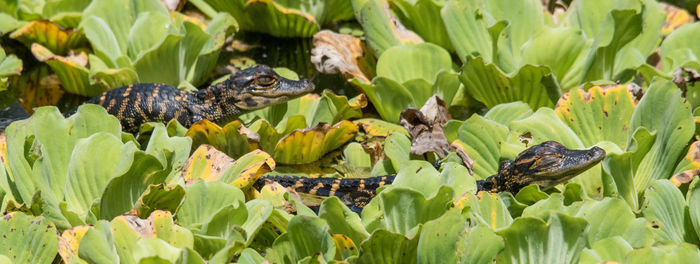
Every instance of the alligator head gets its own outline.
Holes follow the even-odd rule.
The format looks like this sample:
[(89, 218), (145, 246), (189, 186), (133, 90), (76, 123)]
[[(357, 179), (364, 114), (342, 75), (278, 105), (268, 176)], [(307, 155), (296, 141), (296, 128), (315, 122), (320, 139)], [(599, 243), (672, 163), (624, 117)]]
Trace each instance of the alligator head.
[(279, 75), (267, 65), (259, 65), (238, 72), (227, 81), (228, 88), (233, 91), (234, 105), (244, 111), (251, 111), (287, 101), (301, 96), (314, 90), (314, 85), (309, 79), (303, 79), (299, 81), (290, 80)]
[(512, 192), (530, 184), (535, 184), (539, 185), (541, 189), (547, 189), (565, 181), (596, 165), (604, 158), (606, 154), (604, 150), (595, 146), (586, 150), (575, 150), (569, 149), (557, 142), (553, 141), (549, 141), (533, 146), (520, 153), (513, 161), (502, 164), (499, 174), (501, 180), (506, 187), (505, 189)]

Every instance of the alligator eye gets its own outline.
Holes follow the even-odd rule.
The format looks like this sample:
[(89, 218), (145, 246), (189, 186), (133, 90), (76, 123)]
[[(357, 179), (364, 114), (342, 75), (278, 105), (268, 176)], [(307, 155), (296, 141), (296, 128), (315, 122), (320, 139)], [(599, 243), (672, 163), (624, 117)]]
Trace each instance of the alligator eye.
[(266, 75), (262, 76), (261, 76), (256, 79), (258, 85), (265, 86), (269, 86), (273, 84), (276, 80), (273, 76), (269, 76)]

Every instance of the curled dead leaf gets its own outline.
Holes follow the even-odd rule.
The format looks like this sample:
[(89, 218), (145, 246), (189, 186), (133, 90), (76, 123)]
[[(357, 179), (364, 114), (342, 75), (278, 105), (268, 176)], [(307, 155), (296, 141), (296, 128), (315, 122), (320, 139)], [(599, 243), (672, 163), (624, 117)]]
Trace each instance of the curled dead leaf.
[(681, 185), (690, 183), (696, 176), (700, 175), (700, 169), (690, 169), (674, 175), (670, 178), (670, 180), (676, 187), (680, 187)]
[(693, 83), (700, 81), (700, 73), (694, 69), (681, 67), (673, 73), (673, 82), (680, 88), (682, 92), (682, 96), (685, 98), (687, 90), (687, 84), (695, 85)]
[(412, 141), (411, 154), (422, 155), (428, 152), (435, 152), (440, 158), (444, 158), (449, 153), (449, 143), (444, 135), (443, 126), (450, 118), (444, 101), (435, 95), (428, 99), (424, 106), (419, 110), (411, 107), (404, 110), (400, 116), (400, 124), (409, 132)]
[(474, 162), (473, 160), (467, 153), (463, 146), (463, 145), (453, 142), (450, 146), (455, 149), (455, 150), (457, 154), (460, 158), (465, 166), (468, 170), (470, 175), (473, 175), (473, 166)]
[[(368, 72), (366, 68), (367, 63), (364, 58), (364, 53), (360, 39), (346, 34), (341, 34), (335, 33), (329, 30), (323, 30), (313, 35), (313, 43), (314, 47), (311, 52), (311, 61), (319, 72), (327, 74), (332, 74), (341, 73), (347, 79), (355, 78), (365, 83), (370, 83), (370, 77), (364, 72)], [(365, 71), (362, 70), (364, 64)]]

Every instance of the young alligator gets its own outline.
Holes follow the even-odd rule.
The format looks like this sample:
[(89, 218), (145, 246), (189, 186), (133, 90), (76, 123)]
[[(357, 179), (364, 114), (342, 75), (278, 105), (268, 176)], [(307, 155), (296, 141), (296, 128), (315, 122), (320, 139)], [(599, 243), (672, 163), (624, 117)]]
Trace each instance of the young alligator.
[[(295, 81), (284, 78), (275, 73), (269, 66), (260, 65), (240, 71), (223, 82), (195, 92), (189, 92), (165, 85), (148, 83), (134, 84), (111, 90), (91, 99), (86, 102), (103, 106), (110, 114), (114, 115), (120, 120), (123, 130), (129, 132), (137, 132), (141, 124), (148, 122), (167, 122), (174, 118), (181, 124), (187, 127), (198, 121), (205, 119), (220, 124), (230, 121), (241, 114), (275, 104), (287, 101), (313, 91), (314, 85), (307, 79)], [(66, 113), (66, 117), (74, 114), (78, 109), (74, 109)]]
[[(476, 182), (478, 191), (499, 192), (506, 191), (515, 194), (524, 187), (531, 184), (537, 184), (542, 189), (548, 189), (575, 176), (599, 163), (605, 156), (605, 151), (597, 146), (586, 150), (575, 150), (569, 149), (554, 141), (549, 141), (533, 146), (520, 153), (513, 161), (505, 161), (500, 164), (497, 174)], [(364, 178), (312, 178), (277, 176), (263, 176), (256, 182), (255, 186), (258, 190), (268, 181), (275, 181), (286, 187), (290, 187), (300, 192), (323, 196), (336, 196), (340, 198), (354, 211), (359, 213), (366, 204), (375, 196), (377, 187), (393, 183), (395, 175)]]

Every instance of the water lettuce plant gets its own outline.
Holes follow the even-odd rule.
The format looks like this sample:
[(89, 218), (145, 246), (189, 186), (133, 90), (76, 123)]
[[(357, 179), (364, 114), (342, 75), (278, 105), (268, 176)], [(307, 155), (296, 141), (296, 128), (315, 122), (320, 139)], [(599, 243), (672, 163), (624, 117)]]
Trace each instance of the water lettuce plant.
[[(30, 118), (13, 122), (0, 136), (0, 263), (496, 263), (693, 263), (700, 262), (700, 114), (700, 78), (699, 21), (678, 26), (673, 15), (654, 0), (605, 1), (601, 0), (555, 1), (464, 0), (240, 1), (192, 0), (182, 10), (169, 12), (159, 1), (20, 0), (0, 2), (1, 44), (26, 46), (40, 64), (25, 60), (15, 47), (0, 50), (0, 88), (31, 90), (43, 83), (27, 79), (53, 80), (69, 92), (88, 95), (134, 82), (159, 82), (190, 89), (208, 82), (213, 68), (231, 63), (218, 58), (230, 37), (240, 46), (237, 28), (284, 37), (310, 37), (323, 28), (337, 29), (336, 21), (355, 19), (362, 33), (352, 37), (324, 31), (316, 35), (312, 62), (322, 72), (334, 70), (352, 91), (318, 82), (326, 90), (239, 116), (238, 120), (218, 125), (205, 120), (186, 128), (176, 122), (144, 124), (137, 134), (123, 133), (118, 120), (96, 105), (83, 105), (74, 116), (65, 118), (55, 106), (38, 107)], [(497, 173), (503, 161), (511, 160), (528, 147), (551, 139), (573, 149), (601, 147), (608, 153), (602, 162), (563, 184), (544, 190), (532, 184), (515, 193), (477, 192), (477, 182)], [(324, 197), (272, 182), (261, 186), (258, 181), (263, 175), (350, 178), (395, 175), (394, 181), (377, 189), (358, 215), (352, 197)], [(405, 121), (411, 107), (441, 115), (429, 124)], [(441, 152), (412, 153), (412, 147), (440, 139)], [(294, 80), (298, 73), (277, 67), (278, 73)], [(444, 107), (425, 103), (434, 95), (445, 101)]]

